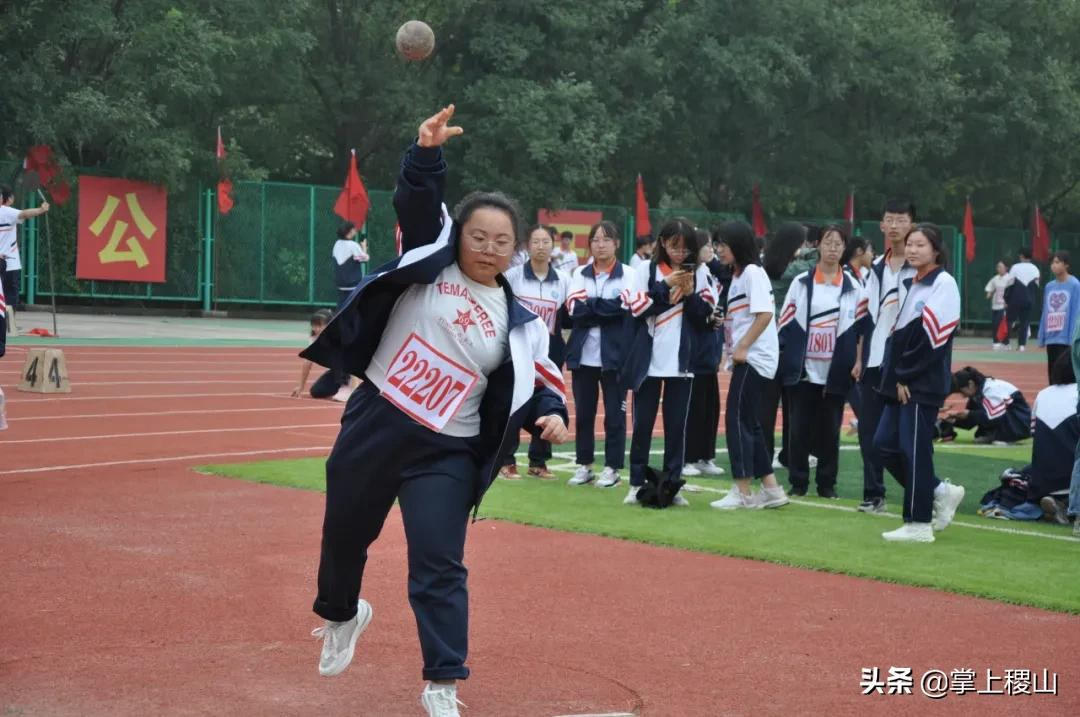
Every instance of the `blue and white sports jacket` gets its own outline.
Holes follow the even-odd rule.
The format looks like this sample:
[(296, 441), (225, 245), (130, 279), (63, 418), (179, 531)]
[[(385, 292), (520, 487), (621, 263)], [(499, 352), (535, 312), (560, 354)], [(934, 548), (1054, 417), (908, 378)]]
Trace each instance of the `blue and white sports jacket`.
[(984, 382), (980, 392), (967, 400), (968, 421), (978, 427), (985, 429), (994, 429), (994, 437), (998, 440), (1013, 442), (1031, 437), (1032, 421), (1031, 408), (1020, 390), (1009, 382), (989, 377)]
[(629, 313), (619, 296), (623, 291), (636, 284), (635, 271), (625, 264), (616, 262), (607, 280), (598, 282), (593, 264), (589, 263), (574, 272), (570, 280), (569, 293), (566, 304), (571, 331), (566, 347), (566, 366), (572, 370), (580, 368), (584, 346), (590, 330), (597, 327), (600, 331), (601, 370), (618, 370), (624, 360), (626, 344), (630, 336)]
[(1034, 425), (1030, 473), (1048, 493), (1069, 488), (1077, 443), (1080, 439), (1080, 417), (1076, 412), (1078, 396), (1077, 383), (1063, 385), (1052, 385), (1040, 391), (1035, 400), (1033, 421)]
[(816, 269), (797, 275), (789, 287), (778, 322), (780, 350), (778, 376), (784, 386), (794, 386), (803, 378), (810, 324), (822, 321), (837, 321), (835, 345), (824, 390), (829, 394), (846, 395), (853, 384), (851, 372), (855, 364), (859, 339), (862, 335), (868, 313), (868, 300), (857, 279), (847, 272), (841, 272), (842, 282), (839, 306), (828, 315), (812, 316), (811, 311)]
[(912, 400), (918, 403), (941, 407), (952, 389), (951, 354), (953, 339), (960, 319), (960, 295), (955, 279), (940, 266), (921, 279), (909, 277), (902, 280), (904, 297), (893, 330), (886, 343), (878, 391), (888, 400), (896, 401), (898, 384), (904, 384), (910, 391)]
[[(443, 270), (457, 260), (460, 227), (450, 219), (442, 205), (446, 171), (441, 148), (425, 148), (415, 144), (405, 153), (394, 197), (394, 204), (402, 234), (403, 254), (366, 276), (316, 339), (300, 356), (323, 366), (363, 377), (382, 335), (398, 297), (413, 284), (432, 284)], [(481, 480), (475, 500), (476, 507), (495, 477), (510, 439), (517, 436), (523, 425), (532, 425), (540, 416), (557, 415), (568, 422), (561, 373), (548, 358), (548, 333), (545, 323), (516, 300), (502, 275), (498, 279), (507, 296), (509, 352), (503, 364), (488, 376), (488, 385), (480, 404), (480, 430)]]

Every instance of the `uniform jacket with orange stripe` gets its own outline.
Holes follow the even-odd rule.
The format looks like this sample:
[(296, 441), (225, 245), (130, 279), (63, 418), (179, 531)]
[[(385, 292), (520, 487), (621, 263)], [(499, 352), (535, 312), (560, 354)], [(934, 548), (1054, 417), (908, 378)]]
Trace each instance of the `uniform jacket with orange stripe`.
[[(440, 148), (425, 148), (415, 144), (404, 155), (393, 201), (402, 234), (403, 255), (367, 274), (318, 337), (300, 356), (323, 366), (363, 377), (380, 342), (398, 298), (413, 284), (433, 284), (444, 269), (457, 261), (460, 227), (450, 219), (443, 205), (446, 165)], [(530, 426), (541, 416), (556, 415), (568, 422), (561, 371), (548, 358), (548, 331), (544, 321), (516, 301), (508, 283), (500, 274), (497, 280), (507, 296), (508, 349), (504, 362), (488, 376), (488, 384), (479, 406), (480, 428), (478, 451), (481, 461), (481, 480), (475, 500), (475, 506), (495, 478), (508, 443), (517, 436), (523, 425)]]
[(607, 279), (597, 279), (593, 263), (588, 264), (574, 272), (571, 279), (567, 301), (568, 320), (572, 328), (566, 347), (566, 364), (571, 370), (580, 368), (585, 344), (592, 329), (599, 329), (601, 370), (617, 370), (622, 364), (629, 335), (629, 312), (620, 297), (622, 292), (635, 284), (635, 271), (626, 265), (616, 262)]
[(905, 295), (893, 329), (886, 344), (879, 392), (888, 400), (896, 400), (898, 383), (907, 386), (914, 402), (941, 407), (951, 390), (951, 350), (960, 315), (960, 295), (954, 278), (942, 268), (937, 268), (921, 279), (910, 277), (903, 279)]
[[(696, 268), (694, 292), (677, 303), (671, 303), (671, 292), (666, 282), (657, 279), (657, 266), (652, 261), (647, 267), (648, 277), (638, 270), (637, 285), (623, 293), (622, 301), (635, 319), (625, 361), (620, 370), (621, 385), (635, 392), (649, 375), (654, 351), (677, 351), (677, 373), (692, 376), (699, 345), (703, 340), (716, 305), (717, 299), (708, 267), (700, 263)], [(654, 346), (657, 328), (677, 318), (681, 319), (681, 329), (678, 335), (678, 346)]]
[(836, 330), (834, 348), (824, 388), (829, 394), (846, 395), (853, 384), (851, 372), (856, 360), (858, 344), (867, 314), (867, 299), (861, 284), (848, 273), (840, 271), (841, 282), (839, 302), (836, 308), (820, 315), (813, 315), (811, 310), (816, 282), (816, 269), (797, 275), (789, 287), (778, 322), (778, 335), (780, 346), (778, 376), (784, 386), (795, 386), (805, 377), (805, 365), (810, 326), (822, 322), (835, 322)]

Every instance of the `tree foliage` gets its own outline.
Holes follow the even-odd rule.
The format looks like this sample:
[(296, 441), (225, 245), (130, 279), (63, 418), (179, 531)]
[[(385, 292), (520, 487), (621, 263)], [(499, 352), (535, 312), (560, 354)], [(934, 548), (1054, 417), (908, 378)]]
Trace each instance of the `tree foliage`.
[[(182, 187), (215, 179), (214, 130), (221, 123), (229, 146), (229, 169), (235, 177), (339, 183), (351, 148), (355, 148), (368, 186), (391, 187), (400, 155), (420, 119), (453, 100), (466, 134), (448, 150), (453, 166), (452, 195), (474, 188), (503, 188), (531, 207), (577, 202), (630, 204), (635, 176), (642, 173), (653, 203), (746, 212), (752, 186), (760, 183), (766, 208), (780, 215), (835, 216), (852, 188), (861, 213), (871, 217), (886, 194), (910, 193), (927, 215), (957, 221), (965, 194), (973, 196), (980, 223), (1021, 224), (1038, 201), (1058, 226), (1080, 220), (1080, 49), (1070, 34), (1080, 23), (1080, 3), (1043, 0), (772, 0), (760, 4), (733, 0), (427, 0), (386, 3), (369, 0), (195, 0), (25, 1), (0, 5), (0, 43), (5, 48), (6, 90), (0, 94), (0, 156), (18, 158), (29, 144), (48, 143), (59, 149), (66, 163)], [(422, 63), (406, 63), (393, 50), (395, 28), (412, 17), (426, 19), (436, 32), (437, 51)]]

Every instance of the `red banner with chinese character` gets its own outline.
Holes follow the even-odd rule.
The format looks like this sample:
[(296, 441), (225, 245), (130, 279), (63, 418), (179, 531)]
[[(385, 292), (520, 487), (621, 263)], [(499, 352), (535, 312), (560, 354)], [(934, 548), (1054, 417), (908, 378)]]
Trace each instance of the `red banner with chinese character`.
[(588, 235), (592, 225), (600, 222), (603, 217), (601, 212), (597, 211), (539, 209), (537, 215), (538, 223), (546, 225), (554, 225), (559, 232), (568, 231), (574, 233), (574, 248), (579, 257), (583, 261), (589, 257), (588, 244)]
[(79, 180), (79, 204), (76, 279), (89, 279), (163, 283), (165, 279), (167, 195), (163, 186), (122, 179), (82, 176)]

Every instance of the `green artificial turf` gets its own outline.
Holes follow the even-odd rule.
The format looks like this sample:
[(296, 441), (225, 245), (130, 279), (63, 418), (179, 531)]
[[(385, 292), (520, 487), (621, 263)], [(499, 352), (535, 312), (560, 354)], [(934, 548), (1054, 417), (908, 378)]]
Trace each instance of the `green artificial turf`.
[[(889, 516), (864, 515), (853, 510), (861, 497), (862, 465), (858, 450), (842, 450), (838, 501), (807, 497), (775, 511), (718, 511), (708, 507), (731, 483), (722, 479), (689, 479), (706, 492), (686, 494), (692, 506), (658, 511), (622, 504), (627, 482), (613, 489), (566, 486), (565, 479), (572, 473), (572, 449), (561, 445), (550, 465), (560, 477), (559, 481), (496, 481), (481, 505), (481, 516), (568, 531), (594, 534), (927, 587), (1080, 614), (1080, 541), (1071, 538), (1071, 529), (1051, 524), (989, 520), (975, 515), (980, 496), (996, 484), (1002, 468), (1026, 464), (1031, 447), (980, 447), (962, 443), (939, 447), (935, 458), (938, 474), (966, 487), (967, 493), (953, 526), (938, 535), (935, 544), (888, 544), (879, 535), (899, 525), (900, 490), (889, 480)], [(324, 490), (323, 458), (206, 466), (206, 472), (277, 485), (312, 490)], [(721, 453), (716, 463), (726, 468), (726, 455)], [(659, 440), (654, 443), (654, 455), (663, 446)]]

